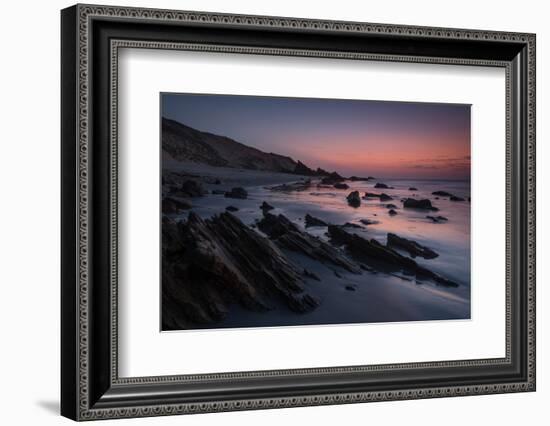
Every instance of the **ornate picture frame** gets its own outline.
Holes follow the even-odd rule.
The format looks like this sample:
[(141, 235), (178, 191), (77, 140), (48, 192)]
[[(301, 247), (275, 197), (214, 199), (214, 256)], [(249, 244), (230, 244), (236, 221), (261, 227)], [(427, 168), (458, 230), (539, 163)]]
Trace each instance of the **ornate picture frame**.
[[(61, 414), (74, 420), (85, 420), (257, 409), (531, 391), (535, 390), (535, 34), (315, 20), (88, 5), (76, 5), (61, 12), (62, 84), (62, 280), (61, 287), (62, 341)], [(500, 358), (371, 365), (333, 366), (318, 368), (143, 377), (119, 377), (118, 368), (117, 274), (118, 244), (117, 126), (118, 50), (129, 47), (139, 49), (186, 50), (248, 54), (500, 67), (506, 70), (506, 207), (506, 357)]]

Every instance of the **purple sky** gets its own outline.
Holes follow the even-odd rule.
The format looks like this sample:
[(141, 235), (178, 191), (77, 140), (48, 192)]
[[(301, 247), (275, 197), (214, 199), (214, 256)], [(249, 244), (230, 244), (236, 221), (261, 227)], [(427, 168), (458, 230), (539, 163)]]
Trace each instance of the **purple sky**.
[(312, 168), (320, 167), (348, 175), (373, 175), (379, 177), (411, 178), (470, 179), (470, 105), (299, 98), (287, 98), (221, 95), (161, 94), (162, 115), (199, 130), (229, 137), (238, 141), (266, 152), (273, 152), (300, 160)]

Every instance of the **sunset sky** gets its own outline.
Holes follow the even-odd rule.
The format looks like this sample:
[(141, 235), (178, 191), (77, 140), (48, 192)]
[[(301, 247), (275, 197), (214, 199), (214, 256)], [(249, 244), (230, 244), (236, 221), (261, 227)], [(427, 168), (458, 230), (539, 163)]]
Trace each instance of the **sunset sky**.
[(345, 175), (372, 176), (389, 178), (470, 179), (470, 105), (325, 99), (263, 97), (218, 95), (161, 94), (162, 115), (199, 130), (225, 136), (263, 151), (286, 155), (303, 162), (311, 168), (319, 167)]

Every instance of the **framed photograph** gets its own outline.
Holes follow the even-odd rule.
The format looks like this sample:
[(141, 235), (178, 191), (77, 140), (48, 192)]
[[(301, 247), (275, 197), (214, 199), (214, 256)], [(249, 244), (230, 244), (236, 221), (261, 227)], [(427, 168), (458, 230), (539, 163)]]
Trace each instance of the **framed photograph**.
[(62, 83), (62, 415), (75, 420), (85, 420), (485, 394), (535, 390), (535, 34), (502, 32), (84, 5), (77, 5), (61, 11)]

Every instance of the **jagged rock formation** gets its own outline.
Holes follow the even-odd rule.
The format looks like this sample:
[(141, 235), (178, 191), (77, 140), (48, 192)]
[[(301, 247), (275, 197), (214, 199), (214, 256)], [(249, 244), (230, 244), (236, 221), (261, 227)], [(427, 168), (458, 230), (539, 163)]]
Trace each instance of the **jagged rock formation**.
[(269, 204), (265, 201), (264, 200), (260, 206), (260, 209), (264, 212), (266, 212), (274, 209), (274, 207)]
[(311, 258), (326, 264), (330, 264), (341, 267), (350, 272), (356, 273), (360, 273), (360, 268), (348, 259), (335, 248), (329, 244), (301, 230), (287, 218), (283, 215), (274, 215), (270, 213), (264, 213), (264, 217), (258, 223), (258, 228), (280, 247), (303, 254)]
[(305, 227), (307, 228), (313, 226), (328, 226), (328, 224), (322, 220), (312, 216), (308, 214), (306, 214), (305, 219)]
[(391, 268), (404, 271), (410, 274), (414, 274), (418, 280), (429, 279), (439, 285), (450, 287), (457, 287), (458, 284), (424, 267), (419, 265), (412, 259), (402, 255), (389, 247), (383, 245), (374, 239), (368, 240), (356, 234), (347, 232), (342, 226), (329, 225), (328, 229), (328, 233), (330, 237), (335, 243), (344, 245), (349, 252), (360, 261), (378, 266), (382, 265)]
[(207, 325), (222, 320), (228, 312), (230, 304), (238, 304), (250, 311), (265, 311), (273, 308), (272, 301), (279, 300), (294, 312), (307, 312), (318, 306), (320, 301), (304, 291), (303, 272), (289, 262), (284, 254), (269, 240), (251, 229), (230, 213), (224, 213), (205, 220), (191, 212), (187, 221), (178, 223), (165, 217), (162, 226), (162, 304), (162, 330), (183, 329), (193, 326)]
[(392, 233), (387, 233), (387, 245), (400, 248), (407, 251), (414, 259), (417, 255), (426, 259), (432, 259), (438, 257), (438, 253), (427, 247), (422, 245), (415, 241), (404, 238)]
[(162, 201), (162, 212), (165, 214), (177, 214), (181, 213), (186, 210), (190, 209), (193, 206), (187, 201), (173, 198), (169, 197), (165, 197)]
[(286, 183), (268, 188), (273, 191), (285, 192), (300, 191), (304, 191), (309, 189), (312, 185), (311, 180), (307, 178), (307, 180), (290, 183)]

